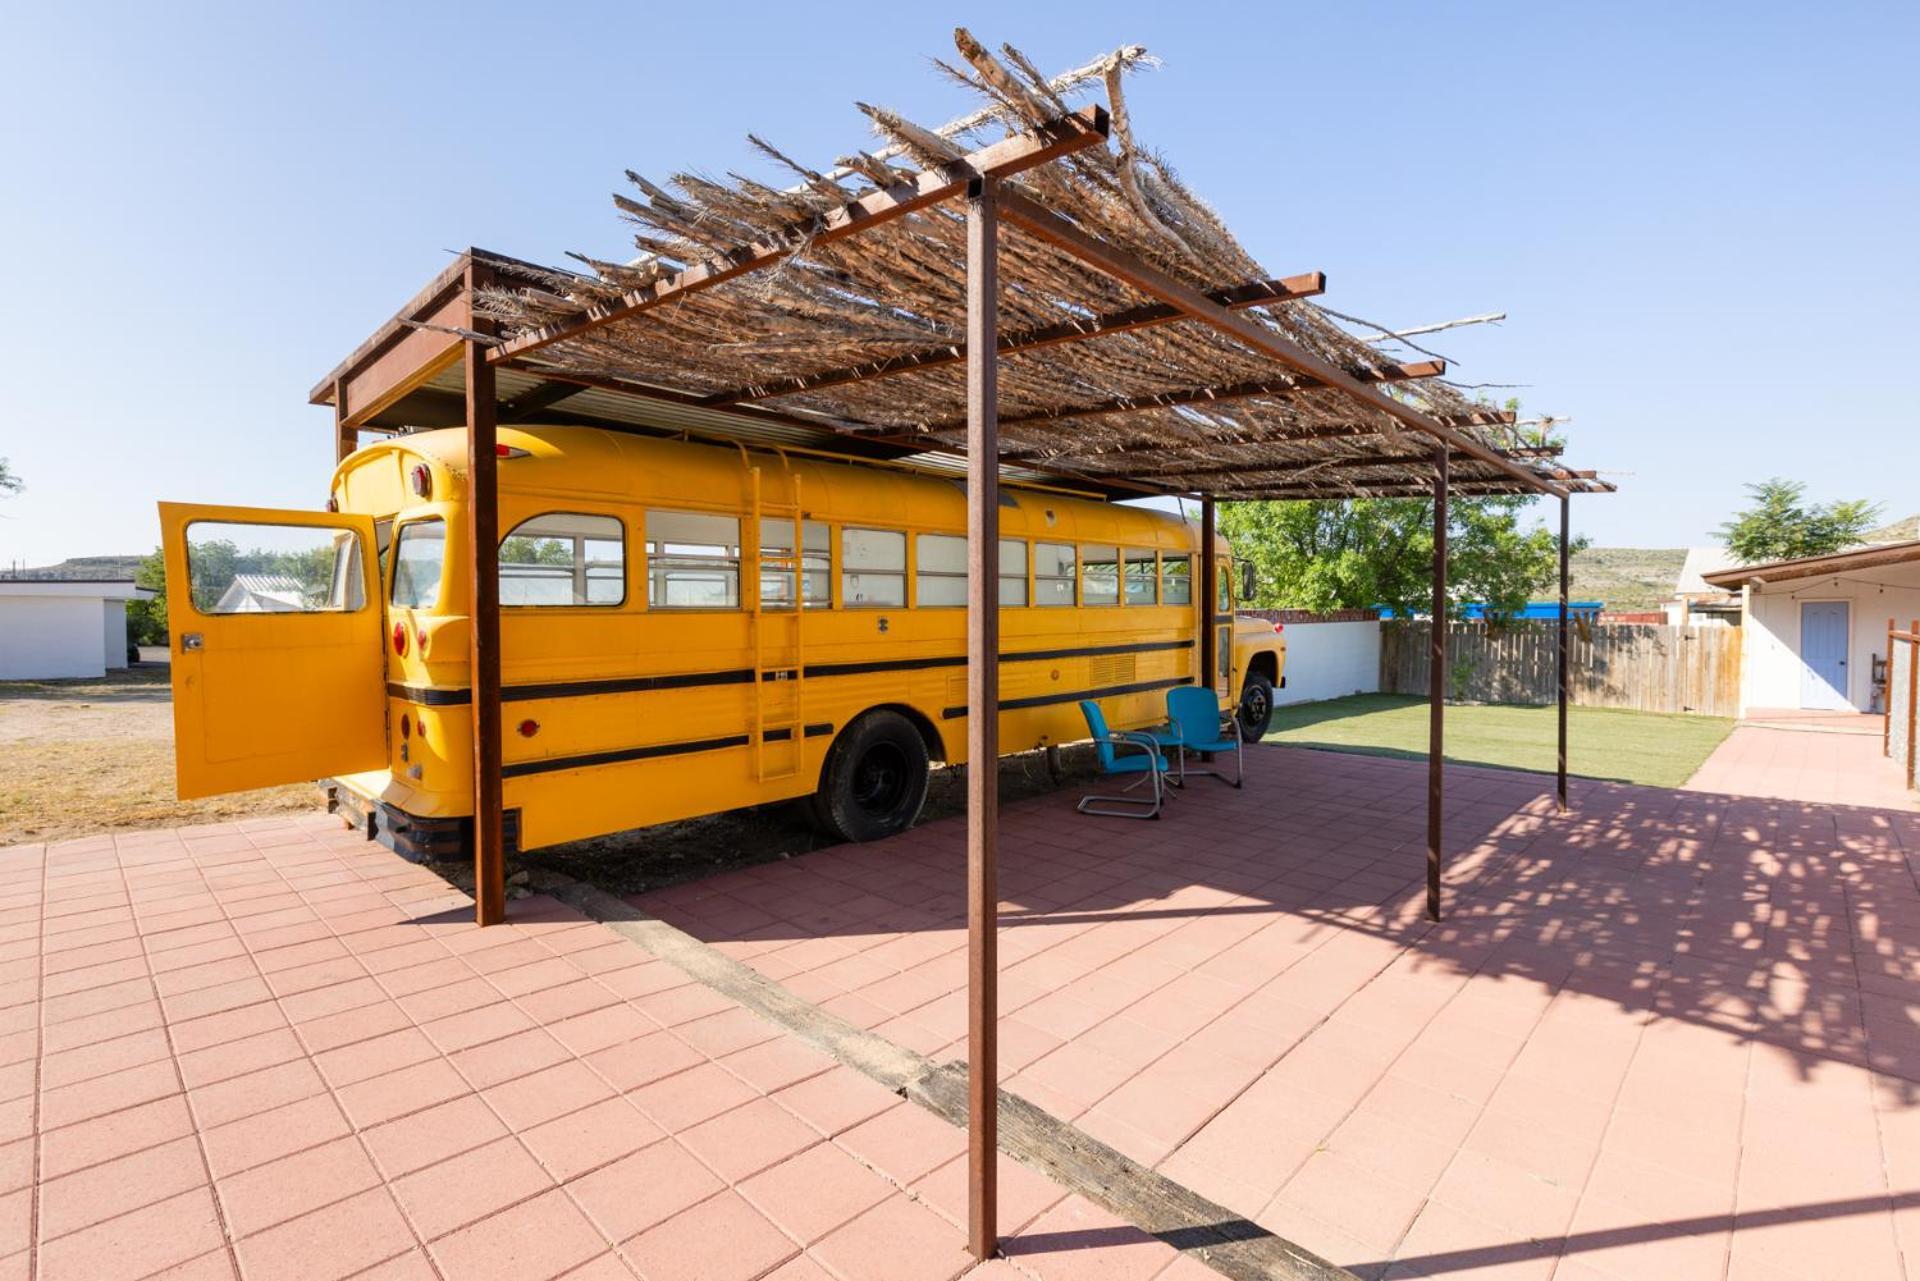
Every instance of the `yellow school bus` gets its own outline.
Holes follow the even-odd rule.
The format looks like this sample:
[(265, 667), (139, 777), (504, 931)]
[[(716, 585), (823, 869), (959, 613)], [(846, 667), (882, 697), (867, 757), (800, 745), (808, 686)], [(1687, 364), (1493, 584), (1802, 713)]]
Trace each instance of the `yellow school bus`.
[[(966, 514), (962, 484), (930, 471), (731, 443), (656, 438), (578, 426), (501, 428), (499, 494), (504, 798), (509, 845), (525, 849), (773, 801), (807, 798), (825, 829), (848, 840), (872, 840), (907, 828), (923, 808), (930, 761), (965, 761)], [(411, 857), (454, 857), (467, 847), (472, 808), (464, 431), (421, 431), (358, 449), (337, 467), (324, 513), (163, 504), (179, 794), (185, 798), (318, 778), (347, 819)], [(1116, 729), (1162, 723), (1166, 689), (1201, 680), (1199, 626), (1217, 628), (1215, 687), (1250, 739), (1263, 732), (1284, 672), (1284, 639), (1267, 623), (1232, 616), (1235, 575), (1223, 540), (1213, 600), (1202, 610), (1198, 527), (1172, 514), (1011, 484), (1001, 489), (1001, 745), (1010, 752), (1085, 739), (1080, 699), (1096, 699)]]

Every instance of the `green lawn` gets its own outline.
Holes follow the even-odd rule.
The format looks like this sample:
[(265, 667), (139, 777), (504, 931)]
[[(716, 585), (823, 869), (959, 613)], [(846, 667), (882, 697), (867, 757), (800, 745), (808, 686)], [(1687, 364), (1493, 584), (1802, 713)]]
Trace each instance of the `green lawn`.
[[(1569, 772), (1595, 778), (1667, 787), (1681, 785), (1734, 728), (1731, 719), (1574, 706), (1569, 709)], [(1429, 709), (1424, 696), (1364, 694), (1277, 708), (1266, 741), (1294, 746), (1425, 759), (1428, 747)], [(1503, 705), (1448, 706), (1446, 713), (1446, 757), (1448, 761), (1552, 773), (1556, 763), (1556, 708)]]

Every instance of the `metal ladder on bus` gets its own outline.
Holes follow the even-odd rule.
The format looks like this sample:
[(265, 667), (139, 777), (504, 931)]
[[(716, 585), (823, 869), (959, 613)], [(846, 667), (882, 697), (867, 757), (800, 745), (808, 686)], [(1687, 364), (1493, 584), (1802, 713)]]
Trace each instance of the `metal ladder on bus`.
[[(779, 455), (789, 480), (789, 503), (771, 504), (764, 499), (761, 467), (749, 464), (756, 571), (750, 624), (752, 632), (752, 762), (756, 780), (763, 782), (792, 778), (800, 773), (805, 753), (804, 641), (805, 543), (800, 481), (783, 452)], [(791, 532), (783, 555), (769, 555), (761, 523), (766, 518), (788, 520)], [(776, 574), (791, 584), (791, 608), (768, 610), (762, 598), (765, 581)], [(783, 642), (768, 646), (770, 627), (786, 632)]]

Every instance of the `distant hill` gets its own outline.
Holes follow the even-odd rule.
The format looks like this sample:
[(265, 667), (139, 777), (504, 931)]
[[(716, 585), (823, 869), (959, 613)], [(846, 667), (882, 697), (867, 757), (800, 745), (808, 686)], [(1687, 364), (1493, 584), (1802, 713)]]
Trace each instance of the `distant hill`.
[(34, 568), (0, 569), (0, 578), (10, 578), (36, 580), (77, 580), (132, 581), (144, 557), (139, 555), (99, 556), (70, 558), (54, 565)]
[(1870, 543), (1878, 543), (1920, 540), (1920, 513), (1888, 524), (1865, 534), (1863, 541)]
[(1655, 609), (1673, 596), (1675, 585), (1686, 558), (1686, 548), (1621, 548), (1591, 547), (1570, 558), (1571, 596), (1577, 600), (1601, 600), (1608, 611), (1643, 611)]

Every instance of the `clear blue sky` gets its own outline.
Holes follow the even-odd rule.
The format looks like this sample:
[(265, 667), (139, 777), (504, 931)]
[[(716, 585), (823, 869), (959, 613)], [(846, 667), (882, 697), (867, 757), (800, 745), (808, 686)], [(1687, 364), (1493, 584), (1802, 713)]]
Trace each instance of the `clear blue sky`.
[(1576, 503), (1576, 528), (1611, 546), (1705, 542), (1750, 481), (1778, 473), (1806, 479), (1816, 497), (1870, 497), (1896, 518), (1920, 509), (1911, 368), (1920, 343), (1920, 89), (1920, 5), (1880, 4), (1605, 5), (1352, 3), (873, 6), (368, 4), (91, 6), (8, 3), (0, 65), (0, 238), (8, 250), (0, 445), (30, 488), (0, 505), (0, 564), (151, 549), (156, 499), (315, 507), (330, 469), (329, 412), (305, 405), (306, 390), (461, 247), (473, 244), (548, 262), (573, 249), (619, 257), (627, 243), (607, 197), (623, 172), (752, 166), (748, 130), (821, 164), (864, 139), (856, 96), (936, 124), (967, 103), (927, 67), (961, 19), (990, 45), (1012, 40), (1052, 71), (1126, 41), (1147, 44), (1167, 65), (1132, 81), (1134, 120), (1273, 272), (1327, 270), (1330, 306), (1397, 325), (1505, 309), (1508, 324), (1436, 338), (1464, 380), (1523, 383), (1526, 408), (1574, 415), (1573, 458), (1620, 473), (1621, 494)]

